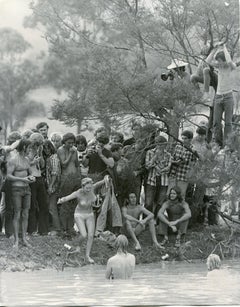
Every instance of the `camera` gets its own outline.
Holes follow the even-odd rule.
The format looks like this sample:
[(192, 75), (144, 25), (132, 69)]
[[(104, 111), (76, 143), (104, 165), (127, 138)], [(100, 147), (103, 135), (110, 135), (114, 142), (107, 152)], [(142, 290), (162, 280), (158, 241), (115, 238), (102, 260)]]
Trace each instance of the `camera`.
[(167, 81), (169, 77), (170, 80), (173, 80), (174, 78), (174, 74), (171, 70), (167, 73), (163, 73), (161, 74), (161, 78), (163, 81)]

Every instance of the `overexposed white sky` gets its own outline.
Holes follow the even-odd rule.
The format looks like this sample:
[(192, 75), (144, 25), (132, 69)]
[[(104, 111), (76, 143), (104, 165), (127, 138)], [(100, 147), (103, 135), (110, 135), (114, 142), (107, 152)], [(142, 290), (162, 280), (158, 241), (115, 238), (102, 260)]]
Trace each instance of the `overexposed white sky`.
[(29, 42), (33, 46), (26, 54), (32, 56), (39, 54), (41, 50), (47, 51), (47, 44), (45, 40), (42, 36), (42, 34), (39, 30), (35, 29), (24, 28), (23, 25), (24, 17), (30, 15), (31, 11), (29, 7), (30, 0), (0, 0), (0, 27), (10, 27), (18, 31), (24, 36), (25, 40)]

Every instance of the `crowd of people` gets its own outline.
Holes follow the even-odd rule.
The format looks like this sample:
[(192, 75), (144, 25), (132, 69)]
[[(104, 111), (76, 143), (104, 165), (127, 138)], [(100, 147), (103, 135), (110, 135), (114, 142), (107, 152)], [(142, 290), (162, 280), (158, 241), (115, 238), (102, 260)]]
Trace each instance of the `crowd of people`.
[[(1, 146), (1, 226), (7, 238), (14, 237), (14, 248), (18, 250), (20, 233), (23, 245), (30, 246), (30, 237), (47, 235), (69, 237), (74, 236), (78, 230), (82, 240), (87, 239), (86, 252), (86, 262), (95, 263), (90, 255), (94, 237), (101, 235), (106, 229), (117, 235), (123, 233), (133, 240), (136, 251), (141, 249), (139, 234), (148, 227), (154, 246), (161, 249), (167, 244), (169, 231), (176, 234), (175, 246), (180, 247), (182, 237), (186, 234), (192, 210), (187, 201), (187, 192), (194, 176), (195, 166), (200, 163), (204, 164), (207, 160), (218, 159), (229, 152), (227, 140), (232, 131), (231, 124), (233, 109), (233, 102), (231, 85), (228, 81), (228, 75), (236, 66), (232, 61), (225, 46), (219, 44), (206, 58), (202, 76), (191, 76), (188, 82), (208, 82), (216, 91), (213, 113), (213, 136), (210, 143), (209, 136), (211, 125), (199, 124), (194, 134), (191, 129), (181, 130), (181, 141), (174, 144), (167, 139), (165, 134), (156, 129), (149, 137), (143, 137), (141, 123), (135, 121), (132, 125), (132, 137), (126, 139), (122, 133), (108, 130), (103, 127), (96, 130), (93, 139), (88, 141), (84, 135), (52, 133), (48, 135), (49, 128), (47, 122), (41, 122), (34, 128), (21, 133), (14, 131), (9, 134), (7, 146)], [(194, 183), (194, 192), (191, 199), (203, 209), (205, 226), (209, 223), (209, 209), (218, 200), (214, 198), (218, 181), (214, 176), (208, 178), (204, 172), (204, 180), (199, 180)], [(208, 77), (212, 65), (218, 67), (218, 84)], [(223, 137), (220, 131), (222, 113), (225, 112), (225, 132)], [(184, 77), (186, 71), (175, 67), (176, 71)], [(158, 243), (157, 235), (163, 239)], [(205, 84), (206, 91), (210, 88)]]

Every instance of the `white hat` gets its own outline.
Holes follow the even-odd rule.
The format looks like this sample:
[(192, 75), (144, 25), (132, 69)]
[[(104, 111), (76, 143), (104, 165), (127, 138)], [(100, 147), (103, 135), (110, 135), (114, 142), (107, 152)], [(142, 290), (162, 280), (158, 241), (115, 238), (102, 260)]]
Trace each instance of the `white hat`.
[(172, 63), (166, 68), (170, 70), (175, 68), (187, 66), (189, 64), (179, 59), (174, 59), (173, 58)]

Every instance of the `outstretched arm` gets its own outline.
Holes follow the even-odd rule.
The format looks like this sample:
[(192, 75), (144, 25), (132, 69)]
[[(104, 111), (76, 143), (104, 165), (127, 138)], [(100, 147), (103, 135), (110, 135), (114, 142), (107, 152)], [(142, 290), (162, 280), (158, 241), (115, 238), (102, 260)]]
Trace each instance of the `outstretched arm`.
[(65, 203), (63, 202), (67, 202), (74, 199), (78, 197), (78, 191), (76, 191), (71, 194), (67, 196), (60, 198), (57, 203), (60, 204)]

